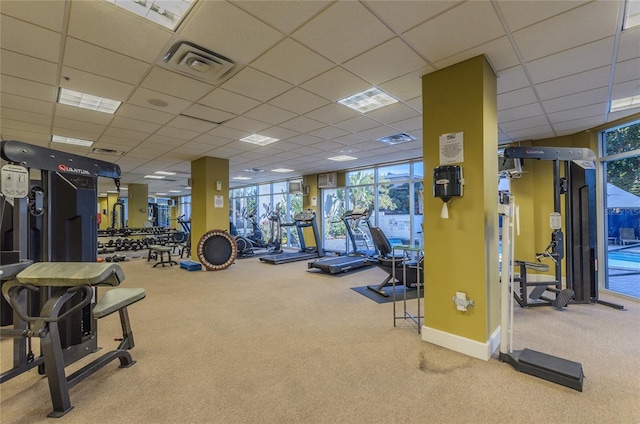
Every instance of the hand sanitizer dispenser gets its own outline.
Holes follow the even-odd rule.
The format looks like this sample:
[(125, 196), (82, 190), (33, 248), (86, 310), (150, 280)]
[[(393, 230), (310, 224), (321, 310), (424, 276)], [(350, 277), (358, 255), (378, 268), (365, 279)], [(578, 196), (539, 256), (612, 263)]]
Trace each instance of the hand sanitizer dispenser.
[(461, 197), (463, 193), (464, 180), (462, 176), (462, 168), (458, 165), (448, 165), (444, 166), (439, 166), (433, 169), (433, 197), (440, 197), (444, 202), (441, 214), (441, 218), (446, 219), (448, 218), (448, 213), (447, 202), (454, 197)]

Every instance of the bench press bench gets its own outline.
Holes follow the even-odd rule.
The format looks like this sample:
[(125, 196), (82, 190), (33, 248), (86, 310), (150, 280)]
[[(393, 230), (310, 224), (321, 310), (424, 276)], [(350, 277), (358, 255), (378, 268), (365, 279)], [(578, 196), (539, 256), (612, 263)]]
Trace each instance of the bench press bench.
[[(105, 292), (92, 309), (92, 317), (97, 320), (119, 311), (122, 330), (122, 338), (116, 349), (106, 353), (69, 376), (65, 374), (65, 361), (58, 324), (63, 320), (76, 313), (92, 302), (95, 286), (118, 286), (124, 279), (124, 274), (119, 264), (109, 263), (66, 262), (38, 262), (21, 271), (13, 280), (3, 284), (2, 293), (21, 320), (29, 324), (26, 328), (11, 330), (3, 329), (2, 334), (14, 337), (37, 337), (41, 339), (40, 344), (44, 360), (44, 370), (48, 381), (53, 407), (49, 417), (62, 417), (74, 407), (70, 404), (69, 389), (91, 375), (116, 358), (120, 360), (120, 368), (132, 366), (135, 362), (128, 351), (134, 347), (134, 341), (127, 310), (128, 306), (144, 298), (147, 292), (141, 288), (114, 288)], [(51, 289), (51, 295), (42, 308), (39, 316), (30, 316), (27, 312), (24, 301), (26, 290), (37, 291), (41, 289)], [(66, 311), (62, 308), (73, 299), (79, 303), (70, 302)]]

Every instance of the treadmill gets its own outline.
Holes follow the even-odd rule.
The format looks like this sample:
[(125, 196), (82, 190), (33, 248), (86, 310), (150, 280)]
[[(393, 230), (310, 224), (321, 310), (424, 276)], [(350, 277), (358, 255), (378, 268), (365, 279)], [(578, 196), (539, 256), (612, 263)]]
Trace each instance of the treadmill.
[[(294, 226), (297, 228), (298, 237), (300, 242), (300, 249), (296, 252), (287, 252), (260, 257), (259, 261), (273, 265), (312, 259), (323, 256), (323, 252), (318, 246), (319, 235), (316, 220), (316, 214), (314, 210), (309, 209), (295, 215), (292, 223), (282, 223), (281, 227)], [(303, 231), (306, 226), (312, 228), (316, 246), (306, 246)]]
[(345, 256), (330, 257), (318, 259), (308, 263), (308, 269), (317, 269), (323, 272), (331, 274), (338, 274), (361, 268), (375, 265), (376, 261), (369, 260), (378, 252), (373, 244), (373, 249), (369, 249), (369, 242), (371, 238), (369, 216), (369, 210), (362, 208), (345, 212), (342, 218), (344, 222), (353, 247), (353, 251)]

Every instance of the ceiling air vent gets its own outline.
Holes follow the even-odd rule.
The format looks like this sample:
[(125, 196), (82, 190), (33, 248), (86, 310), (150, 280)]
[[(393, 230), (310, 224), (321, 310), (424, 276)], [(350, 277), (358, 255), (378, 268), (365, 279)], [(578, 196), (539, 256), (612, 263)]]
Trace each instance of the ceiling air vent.
[(390, 145), (395, 145), (410, 142), (418, 139), (406, 133), (397, 134), (377, 139), (379, 142)]
[(124, 153), (123, 151), (119, 151), (110, 149), (100, 148), (92, 148), (91, 151), (92, 153), (103, 154), (118, 155), (123, 155)]
[(213, 84), (219, 84), (227, 78), (232, 75), (233, 71), (236, 66), (232, 60), (190, 42), (183, 41), (175, 43), (162, 59), (161, 64), (170, 69), (185, 75)]

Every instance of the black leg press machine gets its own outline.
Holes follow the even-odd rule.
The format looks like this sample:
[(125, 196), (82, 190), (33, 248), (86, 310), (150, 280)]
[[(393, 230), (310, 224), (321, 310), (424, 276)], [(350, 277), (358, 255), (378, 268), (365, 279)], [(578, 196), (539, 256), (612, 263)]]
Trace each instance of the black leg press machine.
[[(0, 299), (0, 337), (13, 339), (13, 368), (0, 373), (0, 384), (35, 368), (47, 377), (53, 408), (50, 417), (61, 417), (72, 409), (68, 390), (115, 359), (119, 359), (121, 368), (135, 364), (128, 351), (135, 346), (126, 307), (146, 297), (143, 288), (116, 288), (125, 278), (118, 263), (97, 263), (97, 178), (102, 177), (113, 179), (119, 189), (120, 168), (115, 164), (15, 141), (2, 141), (0, 147), (2, 162), (0, 208), (0, 279), (3, 295)], [(119, 312), (122, 331), (118, 346), (67, 376), (64, 368), (98, 350), (97, 319)], [(40, 354), (34, 354), (31, 341), (35, 338), (40, 340)], [(100, 297), (98, 286), (110, 286)]]

